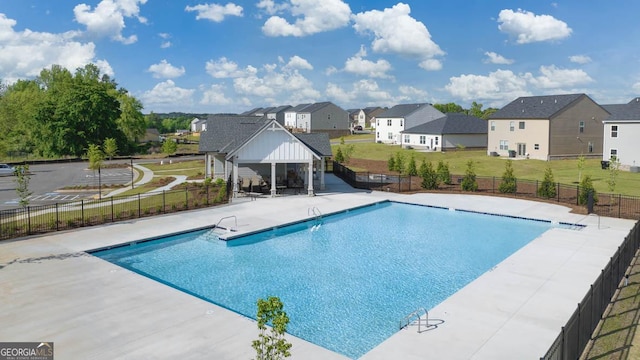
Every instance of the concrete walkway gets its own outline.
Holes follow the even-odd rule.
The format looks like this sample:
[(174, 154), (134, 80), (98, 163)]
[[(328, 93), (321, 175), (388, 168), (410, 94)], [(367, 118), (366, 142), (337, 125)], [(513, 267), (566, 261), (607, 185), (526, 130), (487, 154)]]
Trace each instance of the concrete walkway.
[[(134, 168), (142, 173), (143, 175), (141, 179), (134, 183), (134, 186), (138, 186), (143, 185), (152, 181), (155, 174), (149, 169), (138, 164), (133, 164)], [(125, 187), (112, 191), (102, 197), (109, 197), (116, 196), (130, 190), (129, 186), (131, 185), (131, 182), (128, 182)]]
[[(308, 209), (315, 206), (325, 214), (385, 200), (390, 200), (582, 224), (587, 226), (581, 230), (553, 228), (428, 312), (431, 317), (445, 321), (435, 329), (418, 334), (415, 327), (400, 331), (362, 357), (366, 359), (533, 359), (543, 355), (611, 256), (634, 225), (633, 221), (572, 214), (567, 207), (524, 200), (484, 196), (440, 194), (405, 195), (377, 192), (355, 191), (332, 175), (327, 175), (327, 189), (313, 197), (302, 195), (260, 199), (211, 208), (122, 222), (0, 243), (0, 341), (53, 341), (57, 359), (148, 359), (152, 358), (211, 359), (248, 359), (256, 356), (250, 342), (257, 338), (256, 323), (250, 319), (89, 255), (85, 251), (212, 225), (225, 216), (237, 215), (239, 233), (251, 232), (308, 218)], [(345, 359), (340, 355), (295, 337), (288, 337), (293, 344), (292, 359)]]

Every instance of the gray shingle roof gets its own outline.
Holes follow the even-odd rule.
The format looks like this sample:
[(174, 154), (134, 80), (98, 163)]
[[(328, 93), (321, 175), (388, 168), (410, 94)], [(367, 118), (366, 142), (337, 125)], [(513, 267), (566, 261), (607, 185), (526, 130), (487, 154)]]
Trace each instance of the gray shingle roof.
[(542, 96), (520, 97), (505, 106), (490, 116), (489, 119), (549, 119), (555, 114), (579, 99), (587, 96), (584, 94), (570, 94), (566, 95), (556, 95)]
[(485, 120), (469, 115), (458, 113), (448, 113), (445, 116), (426, 123), (418, 125), (409, 129), (402, 131), (402, 133), (421, 134), (487, 134), (487, 123)]
[(640, 98), (635, 98), (627, 104), (620, 104), (603, 105), (601, 106), (611, 114), (605, 121), (609, 121), (640, 120)]
[(332, 156), (332, 151), (329, 137), (327, 133), (297, 133), (293, 135), (301, 141), (317, 154), (321, 156)]
[(199, 149), (200, 152), (210, 152), (227, 153), (235, 149), (246, 141), (261, 128), (271, 121), (264, 117), (232, 115), (212, 115), (207, 120), (207, 131), (202, 132), (200, 136)]
[(427, 103), (418, 103), (416, 104), (402, 104), (394, 106), (382, 113), (377, 116), (379, 118), (403, 118), (407, 116), (421, 108), (425, 106), (432, 106)]
[[(199, 148), (199, 152), (206, 152), (229, 153), (235, 150), (247, 141), (264, 127), (274, 121), (263, 117), (232, 115), (212, 115), (207, 120), (207, 131), (201, 133), (200, 137)], [(324, 133), (302, 133), (293, 135), (297, 138), (317, 154), (321, 156), (332, 156), (332, 152), (329, 139), (328, 134)]]
[(298, 112), (303, 109), (311, 105), (310, 103), (305, 103), (303, 104), (299, 104), (294, 107), (291, 108), (286, 110), (286, 112)]
[(320, 102), (318, 103), (314, 103), (298, 111), (299, 112), (312, 113), (319, 110), (328, 105), (332, 103), (328, 102)]

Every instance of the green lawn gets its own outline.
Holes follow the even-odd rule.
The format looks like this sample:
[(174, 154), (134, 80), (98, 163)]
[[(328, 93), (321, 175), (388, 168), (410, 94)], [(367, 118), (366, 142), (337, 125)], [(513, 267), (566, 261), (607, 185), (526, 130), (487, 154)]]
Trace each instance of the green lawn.
[[(389, 157), (399, 152), (403, 153), (408, 160), (413, 155), (418, 165), (423, 159), (430, 161), (435, 165), (441, 160), (449, 164), (450, 174), (465, 174), (466, 164), (470, 159), (474, 162), (476, 174), (480, 176), (492, 176), (501, 177), (504, 172), (506, 157), (488, 157), (485, 150), (474, 151), (428, 152), (419, 152), (415, 150), (401, 149), (400, 145), (388, 145), (369, 142), (349, 143), (345, 145), (332, 145), (334, 155), (338, 146), (353, 146), (354, 151), (351, 157), (355, 159), (380, 160), (387, 161)], [(545, 168), (549, 165), (552, 169), (555, 181), (563, 184), (572, 185), (578, 184), (579, 173), (578, 166), (578, 160), (555, 160), (551, 161), (529, 160), (513, 160), (514, 173), (516, 178), (530, 180), (543, 180)], [(581, 176), (590, 175), (597, 192), (610, 193), (607, 181), (610, 176), (610, 171), (601, 169), (600, 159), (587, 159)], [(625, 195), (640, 195), (640, 173), (633, 173), (626, 171), (619, 171), (613, 193), (619, 193)], [(366, 169), (354, 169), (358, 171), (366, 171)]]

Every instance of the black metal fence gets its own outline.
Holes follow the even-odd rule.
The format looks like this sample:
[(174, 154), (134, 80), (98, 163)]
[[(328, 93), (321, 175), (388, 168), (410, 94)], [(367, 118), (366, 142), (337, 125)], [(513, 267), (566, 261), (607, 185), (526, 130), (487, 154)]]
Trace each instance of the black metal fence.
[(30, 235), (70, 229), (112, 222), (210, 206), (226, 202), (228, 198), (226, 186), (201, 184), (193, 184), (182, 189), (150, 193), (146, 193), (129, 196), (116, 196), (98, 200), (82, 200), (78, 202), (58, 203), (49, 205), (31, 206), (0, 211), (0, 240)]
[(640, 246), (640, 222), (637, 222), (622, 244), (617, 250), (582, 300), (564, 327), (545, 355), (540, 359), (547, 360), (574, 360), (580, 357), (607, 307), (622, 281), (626, 271)]
[[(505, 194), (500, 193), (499, 188), (502, 178), (498, 177), (475, 176), (479, 189), (474, 193), (491, 194), (521, 198), (529, 198), (539, 200), (551, 201), (572, 206), (580, 206), (580, 186), (555, 183), (555, 196), (551, 198), (546, 198), (539, 195), (539, 190), (542, 182), (537, 180), (516, 180), (516, 192)], [(418, 176), (381, 174), (366, 172), (356, 172), (339, 163), (333, 162), (333, 173), (355, 188), (384, 191), (399, 192), (419, 192), (426, 191), (421, 187), (422, 178)], [(597, 201), (593, 208), (593, 213), (603, 216), (631, 219), (640, 219), (640, 196), (625, 196), (618, 194), (596, 193)], [(442, 184), (438, 190), (429, 191), (458, 192), (463, 192), (461, 185), (463, 175), (451, 175), (451, 185)]]

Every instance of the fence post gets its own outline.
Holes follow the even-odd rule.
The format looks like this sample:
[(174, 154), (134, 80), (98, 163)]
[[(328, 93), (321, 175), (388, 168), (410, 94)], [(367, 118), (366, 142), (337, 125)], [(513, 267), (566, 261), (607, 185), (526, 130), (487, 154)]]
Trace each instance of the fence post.
[(621, 216), (621, 194), (618, 194), (618, 218), (622, 217)]
[(186, 185), (185, 188), (185, 209), (188, 209), (188, 185)]
[(560, 202), (560, 184), (561, 183), (557, 182), (557, 202)]
[(81, 224), (84, 228), (85, 225), (84, 218), (84, 199), (81, 199)]
[(163, 207), (163, 213), (166, 213), (166, 204), (165, 191), (164, 189), (162, 193)]
[(28, 224), (27, 233), (29, 236), (31, 233), (31, 223), (30, 210), (30, 206), (27, 206), (27, 220)]
[(536, 180), (536, 183), (534, 197), (537, 198), (538, 196), (538, 180)]
[(577, 185), (576, 188), (576, 205), (579, 205), (579, 200), (580, 194), (579, 185)]
[(492, 179), (492, 192), (495, 193), (495, 176), (493, 176)]
[(206, 203), (208, 207), (209, 205), (209, 186), (208, 184), (204, 186), (206, 186)]
[(141, 196), (139, 192), (138, 194), (138, 218), (142, 217), (141, 216)]
[(114, 212), (113, 201), (113, 197), (110, 198), (111, 208), (111, 221), (114, 222)]
[(58, 204), (57, 202), (55, 203), (56, 207), (56, 231), (59, 231), (59, 215)]

